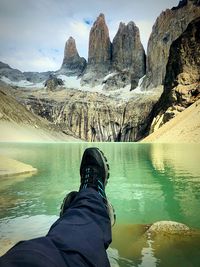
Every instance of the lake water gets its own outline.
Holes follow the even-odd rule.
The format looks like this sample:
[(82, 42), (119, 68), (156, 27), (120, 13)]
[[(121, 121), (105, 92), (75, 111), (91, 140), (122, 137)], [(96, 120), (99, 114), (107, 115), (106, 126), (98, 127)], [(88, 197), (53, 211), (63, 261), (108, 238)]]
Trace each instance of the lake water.
[(106, 191), (108, 197), (114, 206), (117, 214), (117, 223), (113, 229), (113, 243), (109, 252), (113, 266), (136, 266), (140, 267), (169, 266), (200, 266), (200, 242), (199, 237), (177, 237), (169, 240), (159, 237), (155, 240), (148, 237), (144, 237), (145, 225), (164, 220), (172, 220), (186, 224), (192, 228), (200, 229), (200, 145), (160, 144), (114, 143), (35, 143), (0, 143), (0, 153), (38, 168), (38, 173), (34, 175), (26, 175), (15, 177), (0, 178), (0, 240), (1, 252), (6, 251), (7, 247), (22, 239), (28, 239), (46, 234), (50, 226), (58, 217), (60, 205), (67, 192), (79, 189), (79, 167), (84, 148), (96, 145), (103, 150), (109, 162), (111, 173)]

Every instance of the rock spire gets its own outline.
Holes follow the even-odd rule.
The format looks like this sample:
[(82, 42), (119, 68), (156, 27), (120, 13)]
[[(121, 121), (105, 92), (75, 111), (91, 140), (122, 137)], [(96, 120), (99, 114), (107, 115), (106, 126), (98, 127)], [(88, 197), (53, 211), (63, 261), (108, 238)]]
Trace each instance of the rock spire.
[(105, 15), (101, 13), (97, 19), (94, 23), (93, 26), (90, 31), (89, 42), (89, 49), (88, 64), (109, 64), (111, 59), (111, 43), (110, 41), (108, 28), (105, 21)]
[(76, 47), (76, 43), (74, 38), (72, 37), (70, 37), (67, 41), (65, 45), (64, 56), (64, 57), (61, 69), (63, 73), (70, 75), (78, 75), (82, 73), (86, 66), (86, 60), (82, 57), (80, 57)]
[(112, 63), (114, 70), (123, 71), (127, 71), (131, 75), (131, 79), (133, 83), (137, 86), (138, 81), (145, 73), (146, 60), (145, 53), (143, 46), (140, 39), (140, 33), (138, 27), (132, 21), (127, 24), (121, 22), (117, 33), (113, 40)]
[(108, 27), (107, 27), (104, 14), (100, 14), (97, 19), (94, 23), (90, 31), (89, 40), (89, 41), (88, 64), (85, 72), (81, 82), (83, 85), (88, 83), (93, 86), (102, 82), (103, 77), (105, 77), (108, 73), (110, 69), (111, 65), (112, 47), (110, 40)]

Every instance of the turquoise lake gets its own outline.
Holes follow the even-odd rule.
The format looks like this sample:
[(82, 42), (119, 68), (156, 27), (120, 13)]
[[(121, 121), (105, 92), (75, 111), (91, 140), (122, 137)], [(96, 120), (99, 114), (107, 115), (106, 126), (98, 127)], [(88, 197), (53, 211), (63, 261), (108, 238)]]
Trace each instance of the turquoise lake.
[[(10, 177), (0, 178), (0, 246), (5, 247), (1, 250), (6, 252), (6, 248), (20, 240), (36, 237), (46, 234), (50, 226), (58, 217), (60, 205), (67, 192), (79, 189), (79, 168), (82, 155), (85, 147), (97, 146), (106, 154), (110, 167), (110, 177), (106, 191), (109, 199), (115, 208), (117, 217), (116, 227), (120, 241), (112, 242), (111, 257), (119, 267), (131, 266), (146, 267), (162, 266), (200, 266), (200, 245), (199, 239), (194, 239), (190, 245), (188, 240), (183, 241), (183, 253), (178, 254), (181, 264), (176, 265), (178, 261), (174, 259), (167, 265), (156, 255), (156, 250), (150, 243), (141, 245), (141, 252), (131, 257), (131, 252), (123, 252), (122, 244), (126, 242), (126, 234), (130, 236), (132, 230), (137, 225), (151, 224), (158, 221), (169, 220), (180, 222), (185, 224), (192, 228), (200, 229), (200, 145), (160, 144), (116, 143), (0, 143), (0, 154), (4, 155), (31, 165), (39, 170), (35, 175), (24, 175), (16, 177)], [(184, 249), (188, 250), (188, 246), (192, 249), (189, 256), (185, 255)], [(121, 241), (121, 248), (117, 246)], [(185, 261), (189, 260), (190, 265)], [(146, 245), (146, 254), (144, 253)]]

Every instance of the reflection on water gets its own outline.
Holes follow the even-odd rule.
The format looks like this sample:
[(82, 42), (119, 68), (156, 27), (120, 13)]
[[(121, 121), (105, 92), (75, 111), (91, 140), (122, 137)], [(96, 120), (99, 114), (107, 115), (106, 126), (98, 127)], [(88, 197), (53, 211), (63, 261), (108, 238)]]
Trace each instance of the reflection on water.
[[(117, 214), (117, 223), (113, 230), (113, 240), (112, 247), (109, 251), (110, 258), (113, 259), (113, 266), (142, 266), (146, 267), (157, 266), (200, 266), (197, 255), (200, 248), (198, 238), (193, 237), (182, 239), (176, 237), (171, 239), (164, 237), (153, 237), (146, 235), (146, 225), (161, 220), (169, 220), (178, 221), (195, 228), (200, 228), (200, 167), (199, 163), (200, 153), (200, 145), (185, 145), (137, 144), (129, 143), (125, 144), (101, 143), (96, 145), (104, 151), (110, 164), (111, 177), (107, 187), (107, 194), (114, 206)], [(0, 181), (0, 239), (5, 248), (21, 239), (26, 239), (40, 235), (45, 234), (59, 212), (60, 203), (67, 192), (79, 188), (79, 165), (84, 148), (95, 145), (86, 143), (76, 144), (62, 143), (60, 144), (0, 144), (0, 153), (32, 165), (38, 169), (38, 173), (28, 178), (19, 179), (10, 177)], [(178, 255), (182, 259), (178, 265)], [(189, 260), (191, 265), (183, 265)], [(29, 224), (31, 228), (25, 226)], [(193, 255), (193, 261), (190, 256)]]
[(155, 234), (150, 234), (147, 230), (147, 225), (143, 225), (120, 225), (116, 226), (113, 230), (113, 242), (111, 247), (115, 249), (117, 248), (118, 254), (115, 256), (118, 257), (118, 262), (120, 266), (156, 267), (157, 266), (163, 267), (167, 266), (174, 267), (179, 266), (183, 267), (194, 266), (198, 267), (200, 263), (199, 255), (200, 247), (200, 231), (198, 230), (193, 231), (187, 234), (179, 233), (177, 232), (173, 234), (162, 233), (162, 232)]

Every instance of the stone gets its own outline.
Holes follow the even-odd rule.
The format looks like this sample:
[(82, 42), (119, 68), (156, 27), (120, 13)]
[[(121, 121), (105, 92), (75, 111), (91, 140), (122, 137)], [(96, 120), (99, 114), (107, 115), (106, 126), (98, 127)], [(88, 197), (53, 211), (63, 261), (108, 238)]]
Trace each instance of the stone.
[(106, 24), (105, 17), (103, 14), (100, 14), (96, 21), (94, 23), (90, 31), (89, 42), (88, 64), (85, 72), (81, 82), (83, 84), (82, 85), (90, 83), (93, 86), (97, 84), (101, 83), (103, 77), (108, 74), (109, 71), (111, 66), (112, 47), (109, 36), (109, 32), (108, 28)]
[(65, 45), (64, 56), (63, 62), (61, 68), (61, 69), (59, 72), (59, 74), (74, 75), (81, 75), (84, 70), (86, 66), (86, 60), (82, 57), (80, 57), (76, 47), (75, 39), (72, 37), (70, 37), (67, 41)]
[(143, 90), (149, 90), (155, 88), (160, 85), (164, 83), (165, 76), (166, 72), (166, 67), (168, 60), (169, 56), (169, 52), (171, 44), (185, 31), (189, 23), (196, 18), (200, 16), (200, 7), (197, 0), (185, 0), (180, 2), (177, 7), (163, 11), (157, 19), (154, 25), (148, 42), (147, 55), (147, 73), (145, 78), (142, 84)]
[(121, 22), (117, 33), (113, 40), (112, 59), (112, 65), (114, 70), (120, 71), (128, 71), (130, 76), (129, 79), (129, 83), (133, 82), (132, 83), (132, 89), (136, 88), (138, 83), (139, 79), (144, 76), (146, 69), (146, 58), (144, 49), (140, 39), (140, 33), (138, 27), (132, 21), (127, 24)]

